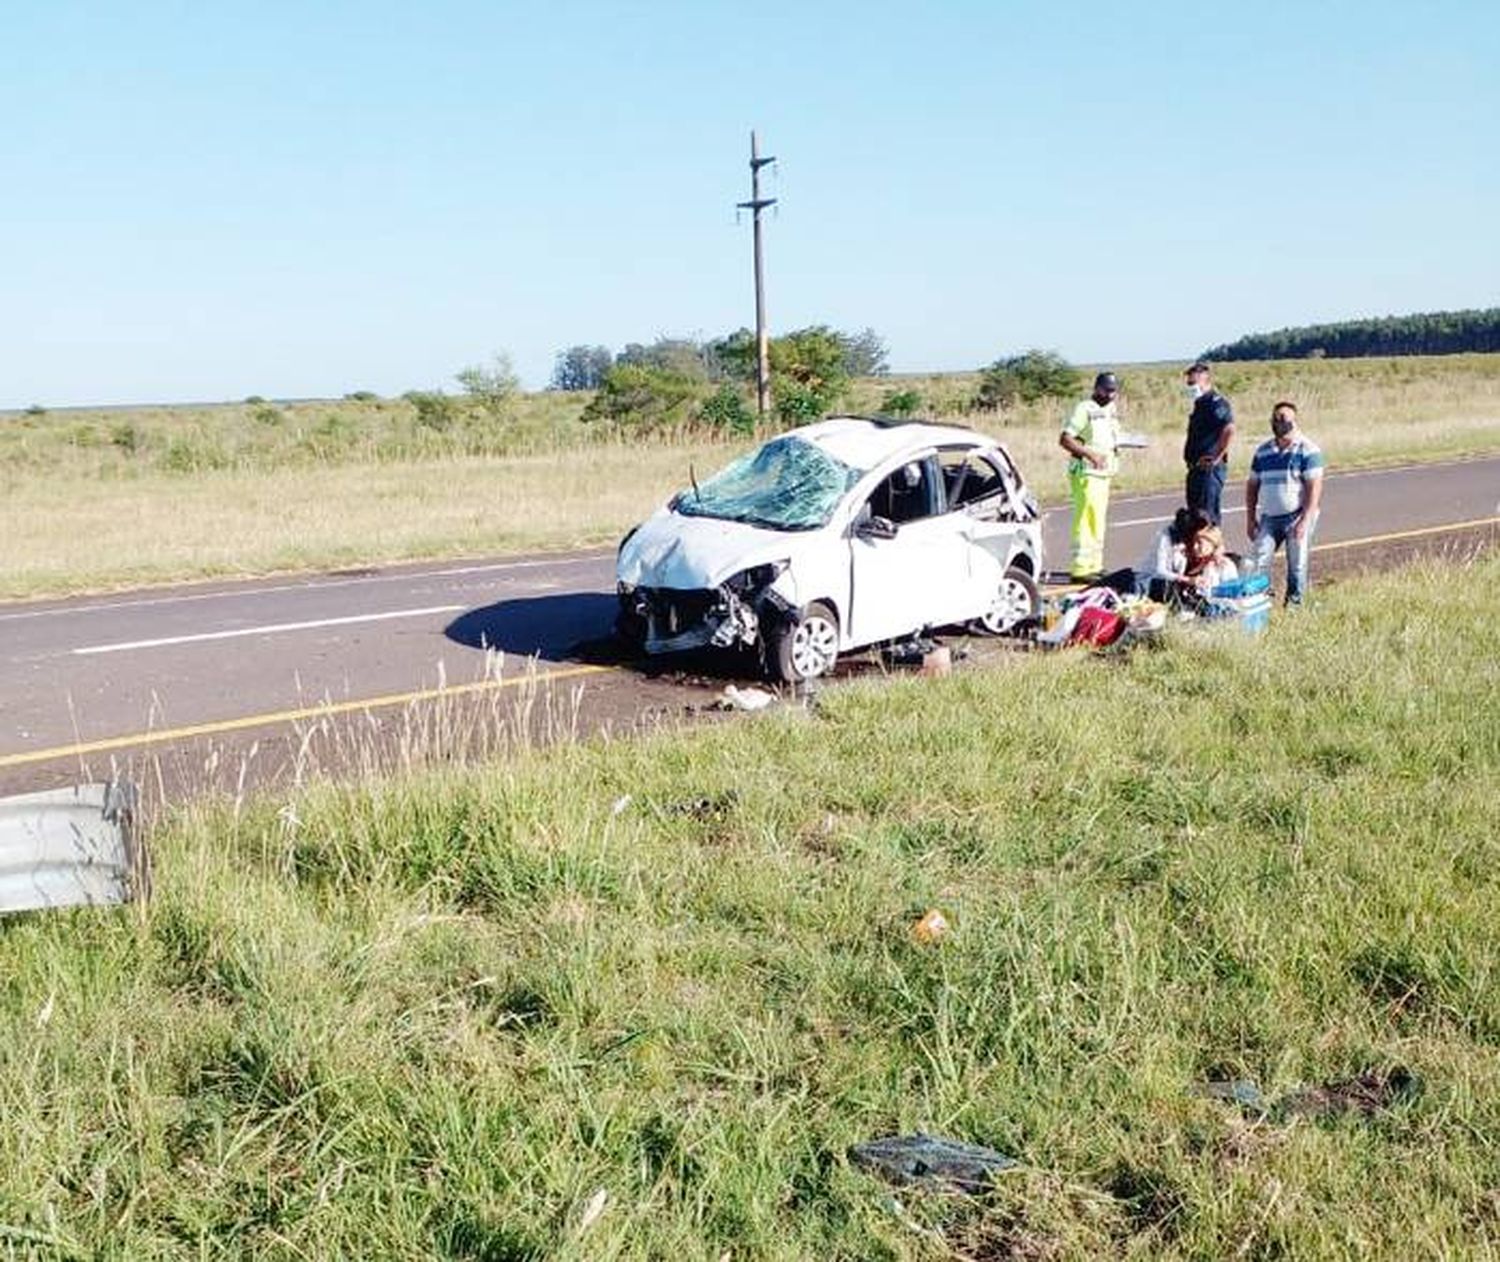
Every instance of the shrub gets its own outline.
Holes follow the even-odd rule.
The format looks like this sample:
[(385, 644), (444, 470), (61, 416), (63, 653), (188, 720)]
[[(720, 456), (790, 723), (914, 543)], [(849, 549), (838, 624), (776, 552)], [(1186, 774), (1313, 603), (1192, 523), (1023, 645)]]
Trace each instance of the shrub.
[(606, 376), (598, 392), (583, 411), (582, 418), (585, 422), (604, 421), (639, 431), (649, 431), (679, 426), (691, 419), (691, 410), (700, 385), (692, 379), (672, 370), (635, 364), (615, 364)]
[(1018, 356), (999, 359), (984, 370), (974, 403), (978, 409), (990, 411), (1010, 407), (1018, 403), (1031, 403), (1048, 398), (1066, 398), (1081, 389), (1081, 377), (1077, 369), (1056, 352), (1032, 349)]
[(278, 407), (268, 403), (260, 403), (252, 407), (250, 415), (259, 424), (270, 426), (279, 426), (285, 419), (284, 415)]
[(31, 417), (41, 417), (47, 415), (47, 409), (43, 406), (39, 404), (32, 404), (25, 409), (24, 415)]
[(882, 414), (900, 417), (912, 417), (922, 406), (922, 395), (914, 389), (904, 389), (887, 393), (879, 404), (879, 409)]
[(755, 430), (756, 416), (738, 389), (732, 385), (724, 383), (700, 405), (698, 413), (700, 421), (713, 428), (738, 434), (750, 434)]
[(373, 402), (378, 400), (379, 396), (376, 392), (361, 389), (346, 393), (344, 396), (345, 400), (360, 402)]
[(503, 415), (519, 390), (519, 380), (508, 354), (502, 351), (493, 355), (489, 366), (472, 365), (464, 368), (454, 376), (467, 395), (496, 417)]
[(457, 418), (458, 410), (455, 399), (439, 391), (413, 391), (406, 392), (403, 398), (413, 407), (417, 425), (438, 432), (443, 432), (449, 429)]
[(141, 435), (137, 426), (131, 422), (121, 422), (112, 426), (110, 433), (110, 443), (121, 452), (128, 455), (133, 455), (138, 451), (141, 444)]
[(801, 424), (822, 417), (842, 396), (849, 382), (845, 367), (845, 347), (839, 335), (826, 326), (813, 326), (776, 338), (770, 349), (773, 394), (778, 417), (786, 424)]

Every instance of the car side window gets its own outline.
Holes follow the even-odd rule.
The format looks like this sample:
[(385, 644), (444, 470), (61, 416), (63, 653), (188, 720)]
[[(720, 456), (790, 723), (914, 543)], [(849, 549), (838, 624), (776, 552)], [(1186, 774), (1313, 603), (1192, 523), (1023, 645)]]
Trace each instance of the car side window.
[(942, 501), (936, 475), (936, 462), (929, 457), (908, 462), (896, 470), (878, 485), (868, 501), (869, 510), (876, 516), (883, 517), (898, 525), (934, 515), (939, 512)]
[(1000, 470), (987, 458), (971, 452), (951, 451), (941, 453), (941, 463), (948, 507), (952, 510), (983, 500), (1007, 490), (1007, 484)]

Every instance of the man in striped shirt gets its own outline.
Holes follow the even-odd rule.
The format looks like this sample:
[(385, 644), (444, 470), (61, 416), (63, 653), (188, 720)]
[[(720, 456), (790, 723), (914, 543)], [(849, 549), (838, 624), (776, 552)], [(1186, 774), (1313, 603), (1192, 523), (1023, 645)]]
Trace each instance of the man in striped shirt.
[(1286, 604), (1300, 605), (1308, 590), (1308, 558), (1317, 521), (1323, 486), (1324, 458), (1319, 447), (1298, 428), (1296, 406), (1289, 401), (1276, 402), (1271, 415), (1272, 437), (1259, 445), (1254, 454), (1246, 487), (1246, 520), (1257, 566), (1267, 568), (1277, 548), (1285, 543), (1287, 558)]

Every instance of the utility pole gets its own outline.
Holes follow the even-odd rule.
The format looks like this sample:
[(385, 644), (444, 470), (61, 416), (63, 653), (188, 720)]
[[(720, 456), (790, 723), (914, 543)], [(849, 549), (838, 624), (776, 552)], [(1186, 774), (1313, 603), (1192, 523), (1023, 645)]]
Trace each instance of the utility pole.
[(751, 176), (751, 200), (737, 204), (739, 208), (751, 210), (753, 218), (754, 270), (756, 319), (757, 361), (757, 408), (760, 419), (764, 421), (770, 409), (769, 343), (765, 311), (761, 214), (762, 210), (777, 203), (775, 198), (762, 198), (760, 194), (760, 168), (775, 162), (775, 157), (760, 157), (756, 133), (752, 129), (750, 166)]

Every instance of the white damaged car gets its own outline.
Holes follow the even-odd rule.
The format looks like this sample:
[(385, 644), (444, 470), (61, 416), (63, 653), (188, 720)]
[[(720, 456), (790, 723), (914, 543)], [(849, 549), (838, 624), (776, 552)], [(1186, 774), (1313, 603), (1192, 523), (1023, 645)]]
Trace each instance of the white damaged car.
[(1037, 616), (1040, 602), (1036, 578), (1042, 571), (1040, 515), (1037, 503), (1003, 445), (963, 427), (848, 416), (833, 418), (777, 436), (705, 481), (679, 493), (623, 539), (618, 555), (619, 632), (651, 655), (703, 647), (758, 648), (769, 674), (793, 682), (826, 674), (845, 651), (911, 636), (928, 628), (962, 624), (1000, 635)]

